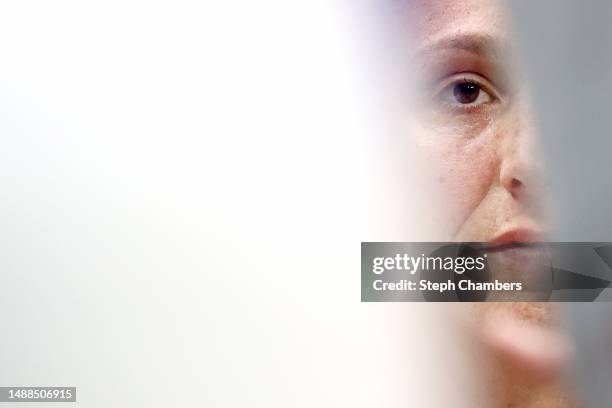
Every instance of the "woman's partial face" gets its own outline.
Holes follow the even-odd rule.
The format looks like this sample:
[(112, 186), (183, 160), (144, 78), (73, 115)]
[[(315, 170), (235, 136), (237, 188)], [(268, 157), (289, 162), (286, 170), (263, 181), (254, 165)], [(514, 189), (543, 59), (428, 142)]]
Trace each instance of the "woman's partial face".
[(517, 74), (513, 50), (503, 8), (494, 0), (440, 0), (419, 2), (415, 45), (411, 64), (417, 68), (417, 103), (415, 136), (420, 155), (424, 158), (433, 176), (433, 189), (431, 199), (443, 204), (446, 217), (443, 221), (444, 240), (488, 242), (498, 244), (539, 240), (545, 231), (539, 171), (540, 160), (536, 153), (536, 140), (526, 99), (526, 90)]
[[(540, 279), (530, 265), (542, 266), (542, 252), (535, 247), (515, 249), (514, 243), (540, 241), (549, 229), (541, 180), (541, 160), (536, 149), (537, 139), (528, 105), (526, 84), (521, 78), (516, 65), (515, 48), (508, 26), (504, 8), (495, 0), (423, 0), (409, 3), (413, 6), (410, 25), (413, 30), (409, 66), (416, 69), (411, 87), (417, 98), (405, 122), (424, 167), (421, 173), (429, 190), (425, 195), (439, 218), (440, 228), (439, 241), (479, 242), (489, 243), (489, 265), (496, 278), (528, 281)], [(491, 303), (479, 305), (476, 332), (501, 365), (500, 374), (508, 406), (566, 406), (567, 401), (561, 391), (547, 384), (546, 393), (538, 388), (537, 378), (554, 378), (541, 373), (557, 373), (566, 355), (564, 344), (555, 330), (542, 330), (551, 325), (550, 310), (546, 305), (534, 303)]]

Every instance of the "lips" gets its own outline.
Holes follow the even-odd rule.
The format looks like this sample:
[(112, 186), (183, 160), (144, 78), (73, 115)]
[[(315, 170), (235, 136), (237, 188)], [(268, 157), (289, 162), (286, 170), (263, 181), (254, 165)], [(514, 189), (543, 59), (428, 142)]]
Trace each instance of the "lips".
[(516, 300), (530, 300), (545, 299), (548, 293), (545, 289), (551, 280), (550, 258), (546, 246), (543, 242), (543, 232), (535, 228), (512, 228), (499, 233), (480, 248), (487, 258), (488, 269), (496, 279), (508, 282), (521, 282), (524, 290)]
[(488, 241), (487, 245), (483, 249), (487, 251), (492, 251), (525, 246), (535, 246), (535, 244), (543, 240), (543, 233), (535, 229), (523, 228), (516, 228), (514, 229), (508, 230), (497, 235), (492, 239)]
[(543, 234), (540, 230), (533, 228), (513, 228), (500, 233), (479, 248), (483, 252), (489, 254), (489, 260), (492, 262), (498, 261), (506, 265), (513, 263), (517, 267), (524, 268), (526, 264), (535, 260), (539, 260), (543, 255)]

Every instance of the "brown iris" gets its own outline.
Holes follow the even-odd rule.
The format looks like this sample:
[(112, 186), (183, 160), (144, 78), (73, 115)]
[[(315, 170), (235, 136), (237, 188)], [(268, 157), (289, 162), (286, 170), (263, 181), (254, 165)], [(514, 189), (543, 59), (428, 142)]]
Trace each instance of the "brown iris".
[(464, 104), (469, 104), (474, 102), (478, 98), (480, 91), (480, 86), (473, 82), (463, 82), (455, 85), (453, 89), (453, 93), (455, 98), (459, 103)]

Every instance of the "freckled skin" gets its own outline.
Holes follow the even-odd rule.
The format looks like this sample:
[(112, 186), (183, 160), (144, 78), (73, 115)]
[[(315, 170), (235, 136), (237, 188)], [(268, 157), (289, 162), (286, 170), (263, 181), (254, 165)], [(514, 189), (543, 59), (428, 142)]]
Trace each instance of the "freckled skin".
[[(541, 162), (537, 149), (537, 136), (534, 131), (525, 89), (515, 67), (510, 67), (514, 80), (509, 81), (517, 88), (497, 103), (491, 103), (484, 108), (463, 113), (450, 113), (423, 105), (410, 120), (416, 148), (427, 165), (431, 179), (429, 195), (433, 203), (443, 203), (443, 228), (440, 232), (439, 241), (489, 241), (499, 232), (519, 226), (545, 231), (550, 228), (540, 182)], [(441, 39), (474, 33), (504, 40), (511, 40), (504, 8), (495, 0), (430, 0), (414, 2), (419, 17), (411, 20), (415, 28), (416, 48), (420, 49)], [(490, 387), (494, 400), (502, 407), (564, 407), (573, 406), (557, 380), (543, 382), (529, 381), (530, 376), (503, 361), (492, 358), (495, 368)], [(534, 303), (489, 303), (470, 306), (476, 325), (486, 329), (486, 315), (502, 310), (518, 318), (542, 326), (554, 326), (550, 305)], [(424, 70), (458, 61), (462, 71), (464, 66), (480, 69), (482, 63), (474, 57), (465, 57), (462, 52), (455, 55), (425, 64)]]

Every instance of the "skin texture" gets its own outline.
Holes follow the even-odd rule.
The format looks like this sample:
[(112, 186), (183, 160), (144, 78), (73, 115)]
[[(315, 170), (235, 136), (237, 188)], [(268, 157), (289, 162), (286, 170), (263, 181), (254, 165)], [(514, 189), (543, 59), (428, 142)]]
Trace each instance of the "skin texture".
[[(410, 21), (412, 44), (408, 57), (410, 68), (416, 70), (412, 86), (418, 96), (413, 114), (405, 116), (416, 141), (415, 146), (428, 169), (425, 183), (433, 206), (443, 204), (439, 213), (442, 227), (437, 236), (439, 241), (488, 242), (509, 231), (529, 231), (529, 240), (541, 240), (550, 229), (541, 177), (542, 170), (525, 83), (521, 80), (505, 11), (498, 2), (491, 0), (430, 0), (411, 2)], [(467, 324), (475, 335), (489, 361), (490, 373), (484, 376), (493, 401), (501, 407), (575, 407), (559, 374), (569, 355), (569, 347), (557, 330), (553, 312), (547, 303), (487, 303), (462, 306)], [(473, 104), (457, 103), (466, 96), (456, 92), (458, 83), (478, 84), (478, 95)]]

